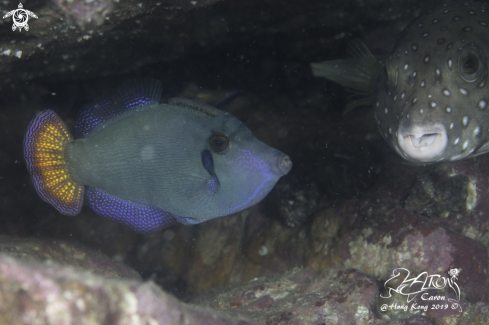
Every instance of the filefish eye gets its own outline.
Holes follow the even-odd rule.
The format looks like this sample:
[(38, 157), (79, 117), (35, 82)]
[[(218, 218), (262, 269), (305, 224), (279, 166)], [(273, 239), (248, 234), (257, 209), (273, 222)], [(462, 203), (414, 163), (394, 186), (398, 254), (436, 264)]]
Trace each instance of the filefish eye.
[(476, 72), (479, 67), (479, 62), (478, 58), (473, 55), (467, 55), (463, 60), (462, 67), (465, 73), (470, 74), (472, 74)]
[(228, 139), (225, 135), (221, 134), (214, 134), (209, 140), (209, 145), (212, 151), (221, 154), (225, 153), (228, 148), (229, 144), (229, 140)]
[(461, 77), (466, 81), (471, 83), (476, 81), (480, 79), (484, 74), (486, 69), (484, 56), (476, 46), (472, 45), (468, 45), (462, 49), (459, 58), (459, 69)]

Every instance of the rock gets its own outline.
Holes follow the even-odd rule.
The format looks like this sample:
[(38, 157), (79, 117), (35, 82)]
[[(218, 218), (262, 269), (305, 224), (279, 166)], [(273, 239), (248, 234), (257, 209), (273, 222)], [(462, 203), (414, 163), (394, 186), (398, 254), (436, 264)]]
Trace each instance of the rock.
[(238, 314), (246, 315), (260, 324), (352, 324), (371, 324), (375, 319), (374, 305), (378, 295), (378, 290), (375, 280), (366, 274), (355, 270), (344, 270), (332, 269), (320, 273), (304, 270), (296, 270), (283, 275), (276, 279), (267, 281), (257, 279), (232, 290), (209, 297), (203, 303), (207, 304), (218, 310), (223, 310)]
[(416, 212), (419, 214), (427, 216), (435, 216), (445, 218), (455, 214), (465, 208), (467, 198), (468, 194), (467, 187), (470, 181), (468, 176), (463, 174), (451, 175), (447, 175), (436, 170), (431, 171), (425, 171), (418, 176), (416, 183), (410, 191), (408, 196), (404, 202), (404, 208), (409, 211)]
[[(39, 19), (30, 18), (28, 31), (12, 33), (12, 19), (0, 20), (0, 54), (2, 58), (0, 71), (4, 77), (0, 83), (1, 87), (20, 80), (30, 80), (34, 78), (48, 78), (53, 72), (67, 75), (86, 72), (91, 68), (97, 70), (96, 75), (105, 70), (119, 70), (114, 61), (108, 58), (115, 53), (118, 41), (127, 42), (136, 37), (141, 40), (151, 36), (164, 40), (167, 32), (173, 35), (174, 30), (168, 27), (182, 24), (188, 13), (196, 9), (210, 5), (219, 0), (200, 0), (195, 2), (178, 0), (148, 1), (139, 1), (135, 0), (119, 2), (108, 0), (85, 1), (81, 0), (30, 1), (24, 8), (35, 13)], [(151, 22), (155, 23), (154, 17), (158, 17), (159, 33), (153, 33), (141, 27)], [(144, 59), (144, 49), (140, 49), (141, 60), (130, 60), (125, 62), (136, 66), (153, 60)], [(10, 10), (17, 9), (15, 3), (6, 3), (10, 6), (2, 6), (2, 16)], [(160, 53), (161, 57), (175, 54), (173, 46), (167, 53)], [(97, 57), (97, 60), (86, 60), (90, 57)]]
[(453, 232), (423, 217), (392, 207), (389, 213), (381, 214), (374, 209), (370, 218), (365, 214), (360, 214), (352, 232), (341, 238), (338, 243), (338, 253), (345, 267), (357, 268), (378, 278), (387, 278), (391, 270), (397, 267), (404, 267), (416, 274), (426, 271), (430, 274), (437, 274), (442, 273), (445, 277), (450, 269), (460, 268), (466, 273), (460, 276), (460, 285), (467, 299), (473, 303), (482, 300), (487, 301), (489, 296), (484, 288), (487, 283), (487, 270), (489, 261), (486, 247), (471, 239)]
[[(183, 57), (208, 55), (226, 48), (231, 50), (233, 59), (249, 53), (249, 44), (255, 44), (271, 54), (259, 65), (263, 74), (272, 75), (277, 66), (271, 53), (293, 63), (317, 61), (341, 55), (343, 44), (355, 34), (364, 34), (372, 46), (388, 50), (401, 28), (427, 7), (437, 2), (432, 0), (419, 4), (419, 0), (390, 1), (380, 4), (375, 0), (364, 1), (355, 5), (345, 6), (344, 2), (337, 0), (328, 2), (326, 8), (320, 0), (308, 1), (307, 6), (291, 1), (285, 6), (280, 2), (207, 0), (189, 1), (179, 0), (123, 1), (101, 0), (88, 1), (80, 0), (59, 0), (41, 1), (37, 0), (24, 4), (25, 8), (35, 13), (39, 18), (29, 20), (30, 31), (20, 33), (11, 31), (12, 19), (0, 20), (0, 71), (3, 77), (0, 83), (3, 89), (15, 87), (18, 82), (39, 79), (46, 81), (82, 79), (142, 72), (148, 75), (163, 62), (176, 62)], [(233, 64), (233, 73), (227, 74), (234, 79), (236, 74), (241, 74), (245, 79), (250, 72), (239, 65)], [(366, 28), (361, 21), (367, 21), (371, 24), (392, 27), (381, 29), (384, 34), (379, 36), (378, 28)], [(7, 2), (2, 7), (2, 16), (11, 10), (16, 9), (17, 3)]]
[(427, 318), (423, 316), (413, 316), (411, 317), (402, 319), (383, 322), (378, 323), (378, 325), (433, 325), (434, 323)]
[(152, 283), (144, 283), (133, 280), (126, 280), (104, 277), (58, 265), (47, 265), (36, 262), (21, 261), (11, 256), (1, 253), (0, 259), (0, 324), (24, 324), (28, 325), (41, 324), (59, 325), (64, 324), (183, 324), (237, 324), (244, 325), (253, 323), (235, 315), (230, 317), (209, 309), (201, 308), (182, 303), (172, 296), (165, 293)]
[(55, 264), (64, 265), (68, 265), (72, 267), (79, 268), (91, 273), (106, 277), (115, 278), (120, 278), (136, 280), (141, 280), (139, 274), (124, 264), (116, 262), (102, 254), (88, 249), (78, 244), (63, 241), (31, 238), (18, 238), (6, 236), (0, 236), (0, 253), (4, 253), (24, 261), (42, 263), (46, 265)]

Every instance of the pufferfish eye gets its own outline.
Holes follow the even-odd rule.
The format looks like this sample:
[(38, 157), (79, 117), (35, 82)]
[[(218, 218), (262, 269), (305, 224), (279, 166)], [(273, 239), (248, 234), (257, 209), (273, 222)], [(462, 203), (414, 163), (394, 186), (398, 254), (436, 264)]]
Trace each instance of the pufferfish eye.
[(479, 62), (478, 58), (473, 55), (469, 55), (464, 58), (463, 57), (462, 68), (466, 74), (472, 74), (474, 73), (478, 70), (479, 66)]
[(228, 148), (229, 144), (229, 142), (228, 138), (224, 135), (219, 133), (220, 134), (214, 134), (209, 140), (209, 145), (211, 149), (211, 150), (219, 154), (224, 154)]
[(466, 81), (471, 83), (476, 81), (480, 79), (484, 75), (485, 67), (485, 60), (483, 55), (477, 47), (473, 45), (468, 45), (462, 49), (459, 58), (459, 69), (461, 77)]

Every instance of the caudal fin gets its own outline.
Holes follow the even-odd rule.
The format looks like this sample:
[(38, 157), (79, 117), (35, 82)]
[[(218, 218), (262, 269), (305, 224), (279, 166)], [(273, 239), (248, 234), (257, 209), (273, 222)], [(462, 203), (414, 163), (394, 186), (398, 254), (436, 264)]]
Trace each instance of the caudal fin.
[(371, 53), (365, 44), (359, 40), (354, 39), (348, 45), (348, 49), (347, 53), (350, 58), (339, 60), (333, 60), (316, 63), (311, 63), (311, 68), (314, 76), (323, 77), (350, 89), (353, 94), (350, 102), (347, 106), (346, 112), (356, 107), (371, 104), (371, 100), (375, 84), (383, 66)]
[(65, 124), (57, 114), (50, 110), (46, 110), (37, 115), (30, 123), (25, 134), (24, 143), (24, 155), (28, 169), (31, 173), (34, 184), (38, 193), (42, 199), (51, 204), (62, 213), (66, 215), (75, 215), (79, 213), (82, 206), (84, 194), (84, 188), (83, 184), (77, 183), (70, 177), (67, 164), (65, 158), (64, 150), (67, 143), (72, 142), (73, 138)]

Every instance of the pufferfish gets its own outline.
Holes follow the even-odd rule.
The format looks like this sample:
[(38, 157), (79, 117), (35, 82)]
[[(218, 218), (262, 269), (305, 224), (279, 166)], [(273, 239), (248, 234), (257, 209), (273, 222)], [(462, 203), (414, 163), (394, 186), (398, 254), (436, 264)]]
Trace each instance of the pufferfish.
[(85, 196), (93, 210), (103, 216), (123, 222), (139, 232), (153, 232), (177, 221), (186, 224), (193, 224), (238, 212), (258, 203), (269, 193), (280, 177), (285, 175), (293, 168), (289, 156), (259, 141), (246, 126), (231, 114), (205, 104), (186, 99), (175, 98), (169, 100), (168, 104), (160, 104), (161, 82), (151, 79), (137, 79), (126, 82), (114, 93), (86, 106), (81, 112), (75, 128), (75, 141), (64, 122), (51, 110), (43, 111), (32, 120), (26, 132), (24, 142), (24, 156), (38, 194), (63, 214), (76, 215), (80, 212)]
[(402, 33), (392, 53), (383, 60), (376, 59), (362, 42), (355, 40), (349, 46), (349, 52), (353, 59), (329, 61), (312, 64), (313, 75), (327, 78), (366, 96), (350, 103), (349, 108), (366, 104), (373, 104), (376, 121), (381, 134), (397, 153), (409, 161), (421, 164), (464, 159), (489, 152), (489, 91), (488, 87), (489, 29), (489, 4), (473, 1), (453, 1), (436, 7), (423, 14), (408, 25)]

